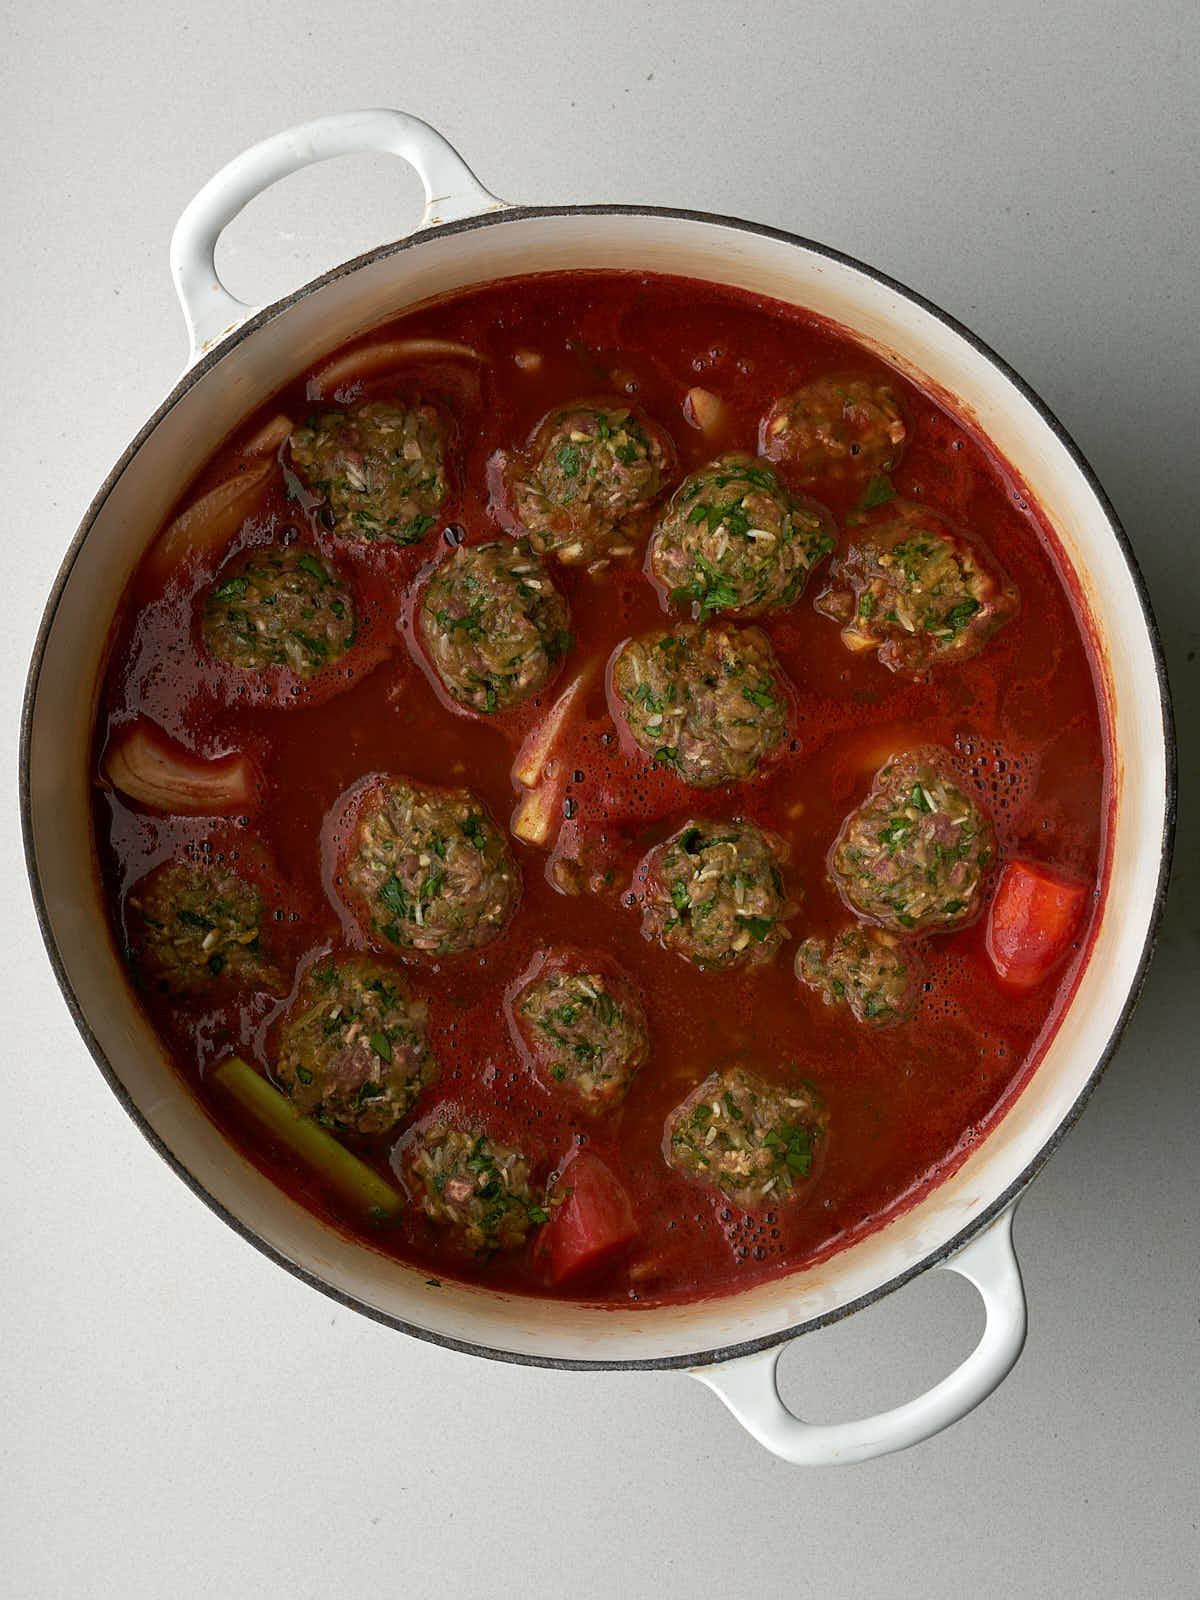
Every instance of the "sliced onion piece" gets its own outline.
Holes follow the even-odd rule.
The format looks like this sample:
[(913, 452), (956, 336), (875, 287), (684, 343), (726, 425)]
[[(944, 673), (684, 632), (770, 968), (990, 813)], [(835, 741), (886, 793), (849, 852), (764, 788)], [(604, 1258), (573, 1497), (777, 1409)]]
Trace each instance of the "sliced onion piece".
[(273, 455), (290, 435), (293, 430), (293, 422), (287, 415), (280, 413), (271, 419), (241, 447), (241, 454), (249, 456), (264, 456)]
[(561, 739), (568, 716), (595, 674), (595, 663), (583, 669), (560, 694), (542, 721), (528, 733), (520, 748), (512, 769), (513, 779), (524, 788), (531, 789), (540, 783)]
[(261, 798), (261, 781), (254, 763), (246, 755), (237, 752), (212, 760), (200, 758), (173, 740), (154, 724), (144, 719), (116, 733), (106, 749), (102, 771), (108, 783), (135, 802), (161, 812), (178, 815), (220, 815), (241, 814), (256, 808)]
[(685, 419), (709, 439), (714, 438), (725, 430), (727, 420), (727, 408), (724, 401), (714, 393), (701, 387), (693, 387), (686, 395), (683, 407)]
[(263, 460), (246, 467), (244, 471), (218, 485), (182, 512), (162, 533), (151, 550), (149, 563), (155, 574), (165, 576), (188, 556), (218, 551), (229, 543), (262, 498), (269, 478), (275, 469), (274, 461)]
[(857, 629), (854, 625), (849, 625), (841, 631), (841, 639), (845, 646), (852, 651), (859, 652), (877, 647), (879, 643), (878, 637)]
[(308, 382), (308, 392), (314, 398), (324, 398), (348, 380), (353, 378), (373, 376), (390, 368), (421, 360), (458, 359), (481, 362), (486, 359), (478, 349), (461, 342), (436, 338), (411, 338), (402, 340), (385, 341), (337, 356), (314, 372)]
[(571, 857), (560, 855), (550, 865), (550, 878), (555, 888), (562, 894), (573, 897), (581, 894), (586, 886), (583, 869), (579, 861)]
[(515, 838), (539, 847), (546, 847), (555, 833), (561, 816), (559, 785), (554, 779), (548, 779), (536, 788), (528, 790), (522, 797), (513, 815), (510, 827)]

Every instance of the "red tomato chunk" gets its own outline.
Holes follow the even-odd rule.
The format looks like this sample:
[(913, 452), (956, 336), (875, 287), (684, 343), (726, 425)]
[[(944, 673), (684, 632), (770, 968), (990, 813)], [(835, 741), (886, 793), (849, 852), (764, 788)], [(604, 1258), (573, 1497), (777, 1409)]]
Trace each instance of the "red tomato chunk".
[(1035, 864), (1016, 859), (1004, 868), (988, 919), (986, 948), (999, 979), (1016, 988), (1030, 988), (1043, 981), (1065, 956), (1081, 922), (1088, 894), (1086, 887)]
[(639, 1231), (627, 1192), (602, 1159), (586, 1150), (580, 1152), (568, 1166), (560, 1183), (568, 1195), (544, 1229), (538, 1250), (548, 1257), (550, 1281), (556, 1286), (591, 1275), (621, 1255), (631, 1244)]

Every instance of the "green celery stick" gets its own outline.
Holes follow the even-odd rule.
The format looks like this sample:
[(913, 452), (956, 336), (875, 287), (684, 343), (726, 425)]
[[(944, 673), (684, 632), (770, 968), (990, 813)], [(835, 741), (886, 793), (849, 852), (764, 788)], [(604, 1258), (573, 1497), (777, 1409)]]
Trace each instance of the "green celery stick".
[(212, 1071), (208, 1076), (227, 1092), (261, 1129), (287, 1146), (297, 1159), (326, 1179), (341, 1195), (373, 1221), (394, 1217), (405, 1205), (403, 1194), (347, 1149), (332, 1134), (309, 1117), (299, 1114), (288, 1098), (244, 1060), (234, 1056)]

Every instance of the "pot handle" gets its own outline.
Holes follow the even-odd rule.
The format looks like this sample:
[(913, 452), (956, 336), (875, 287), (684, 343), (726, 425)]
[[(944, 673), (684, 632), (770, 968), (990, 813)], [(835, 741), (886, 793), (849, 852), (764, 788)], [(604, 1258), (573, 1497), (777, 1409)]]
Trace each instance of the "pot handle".
[(214, 175), (186, 207), (173, 232), (170, 249), (171, 273), (191, 339), (189, 365), (258, 309), (236, 298), (222, 285), (213, 256), (221, 232), (250, 201), (275, 182), (311, 164), (347, 154), (382, 152), (400, 156), (416, 170), (425, 191), (425, 210), (416, 230), (508, 206), (481, 185), (469, 167), (439, 132), (418, 118), (395, 109), (370, 109), (322, 117), (281, 132), (244, 151)]
[(1019, 1266), (1011, 1241), (1015, 1203), (944, 1265), (973, 1283), (985, 1305), (986, 1323), (978, 1345), (957, 1368), (925, 1394), (880, 1415), (844, 1423), (816, 1424), (801, 1420), (784, 1405), (779, 1395), (776, 1369), (785, 1345), (710, 1367), (692, 1369), (691, 1375), (712, 1389), (760, 1444), (790, 1463), (805, 1465), (842, 1465), (860, 1462), (917, 1444), (956, 1422), (992, 1393), (1012, 1369), (1023, 1347), (1027, 1328), (1027, 1310)]

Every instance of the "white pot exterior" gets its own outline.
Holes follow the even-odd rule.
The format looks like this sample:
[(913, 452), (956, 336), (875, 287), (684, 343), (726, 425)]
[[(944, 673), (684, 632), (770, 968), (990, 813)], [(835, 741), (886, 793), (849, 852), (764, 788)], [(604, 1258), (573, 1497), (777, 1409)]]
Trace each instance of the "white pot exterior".
[[(597, 208), (548, 211), (514, 209), (428, 231), (364, 257), (255, 317), (198, 364), (141, 433), (89, 512), (51, 601), (31, 679), (26, 728), (26, 838), (47, 943), (80, 1025), (118, 1092), (191, 1182), (269, 1253), (360, 1308), (423, 1336), (511, 1359), (576, 1364), (684, 1366), (767, 1343), (842, 1313), (945, 1256), (1010, 1201), (1072, 1119), (1111, 1048), (1143, 975), (1162, 896), (1170, 839), (1173, 779), (1165, 679), (1141, 585), (1098, 487), (1063, 433), (996, 358), (902, 288), (813, 245), (749, 225), (676, 213)], [(942, 390), (1015, 468), (1055, 529), (1064, 561), (1073, 569), (1106, 676), (1114, 761), (1110, 876), (1105, 908), (1089, 962), (1037, 1072), (1002, 1120), (953, 1175), (901, 1216), (819, 1266), (710, 1302), (651, 1310), (592, 1307), (506, 1295), (473, 1287), (429, 1287), (424, 1275), (328, 1229), (265, 1178), (227, 1142), (177, 1074), (132, 999), (98, 892), (89, 802), (89, 760), (96, 685), (112, 616), (137, 560), (184, 486), (242, 418), (317, 359), (411, 305), (472, 285), (523, 273), (597, 268), (684, 274), (802, 305), (836, 322), (920, 385)]]

